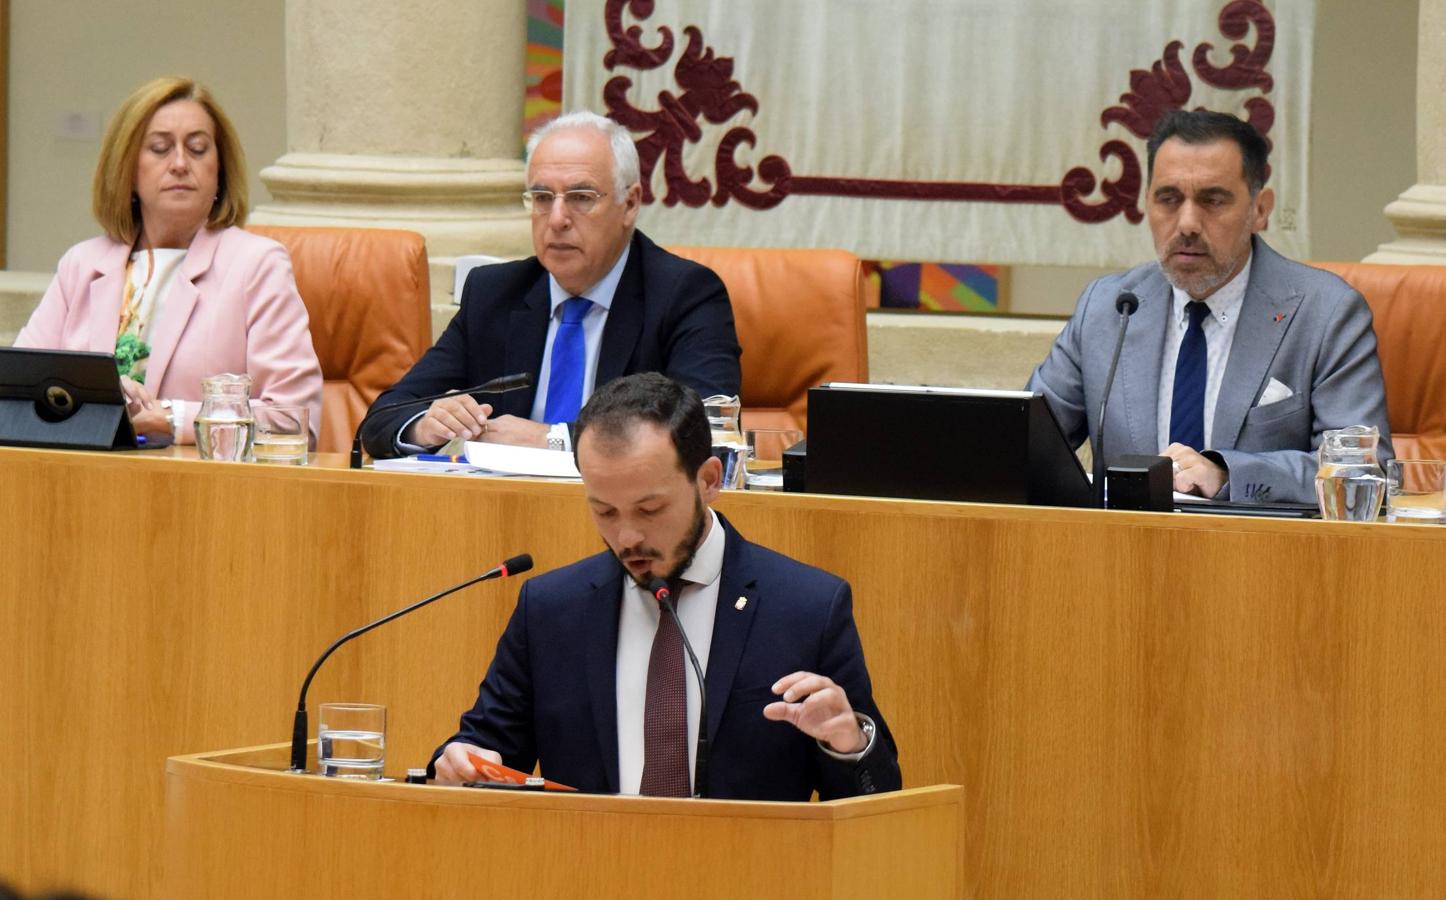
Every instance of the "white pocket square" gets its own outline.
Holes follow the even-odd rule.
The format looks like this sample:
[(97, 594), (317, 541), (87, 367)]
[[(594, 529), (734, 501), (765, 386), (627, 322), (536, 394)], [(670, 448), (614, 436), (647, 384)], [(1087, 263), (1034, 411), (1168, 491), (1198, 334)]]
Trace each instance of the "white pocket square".
[(1294, 395), (1294, 391), (1284, 383), (1271, 377), (1256, 406), (1263, 407), (1288, 399)]

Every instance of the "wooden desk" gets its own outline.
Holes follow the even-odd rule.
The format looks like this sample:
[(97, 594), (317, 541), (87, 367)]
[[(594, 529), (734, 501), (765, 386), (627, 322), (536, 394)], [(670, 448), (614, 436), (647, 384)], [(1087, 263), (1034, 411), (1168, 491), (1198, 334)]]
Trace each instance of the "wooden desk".
[[(1005, 507), (737, 493), (718, 504), (746, 536), (850, 579), (877, 699), (899, 742), (906, 785), (957, 783), (965, 788), (964, 876), (967, 896), (1446, 896), (1446, 608), (1446, 528)], [(600, 548), (576, 485), (311, 468), (283, 469), (158, 458), (0, 449), (4, 577), (0, 581), (0, 760), (0, 875), (25, 890), (66, 884), (113, 896), (142, 897), (155, 890), (165, 757), (287, 739), (298, 683), (315, 655), (337, 634), (527, 550), (546, 571)], [(311, 698), (369, 700), (389, 706), (389, 753), (397, 765), (420, 764), (470, 704), (517, 588), (495, 583), (446, 600), (356, 642), (334, 656), (313, 687)]]
[(958, 845), (962, 815), (960, 787), (935, 786), (822, 803), (772, 803), (524, 793), (350, 781), (287, 774), (288, 744), (171, 758), (166, 764), (166, 860), (163, 892), (168, 896), (223, 898), (365, 897), (650, 898), (819, 898), (954, 898), (958, 892)]

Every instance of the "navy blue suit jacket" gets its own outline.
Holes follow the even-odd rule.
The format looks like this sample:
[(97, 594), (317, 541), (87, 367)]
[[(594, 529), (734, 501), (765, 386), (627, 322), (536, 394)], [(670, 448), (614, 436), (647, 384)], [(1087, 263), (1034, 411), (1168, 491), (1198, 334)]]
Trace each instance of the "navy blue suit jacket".
[[(707, 674), (708, 731), (712, 744), (706, 796), (716, 798), (807, 801), (815, 790), (824, 800), (901, 788), (901, 778), (893, 738), (871, 695), (871, 687), (851, 609), (851, 590), (844, 580), (744, 540), (720, 515), (727, 539)], [(463, 715), (459, 731), (445, 742), (462, 741), (498, 751), (507, 766), (530, 773), (538, 761), (544, 777), (590, 792), (615, 793), (619, 787), (615, 678), (623, 568), (606, 552), (527, 581), (472, 709)], [(791, 724), (764, 719), (762, 708), (777, 699), (770, 687), (778, 679), (799, 669), (825, 674), (843, 687), (854, 709), (870, 716), (878, 726), (874, 749), (856, 763), (834, 760)], [(734, 604), (740, 595), (748, 601), (740, 611)]]
[[(695, 389), (704, 397), (714, 394), (738, 395), (741, 383), (740, 354), (731, 307), (723, 282), (708, 268), (665, 251), (637, 230), (604, 327), (594, 386), (627, 374), (656, 371)], [(377, 398), (372, 407), (474, 386), (501, 376), (526, 372), (533, 376), (532, 388), (482, 398), (493, 406), (494, 415), (531, 416), (552, 312), (546, 271), (535, 256), (525, 260), (478, 267), (466, 279), (459, 311), (438, 340), (397, 384)], [(367, 450), (375, 459), (397, 456), (393, 442), (402, 426), (424, 407), (383, 413), (367, 423), (362, 436)]]

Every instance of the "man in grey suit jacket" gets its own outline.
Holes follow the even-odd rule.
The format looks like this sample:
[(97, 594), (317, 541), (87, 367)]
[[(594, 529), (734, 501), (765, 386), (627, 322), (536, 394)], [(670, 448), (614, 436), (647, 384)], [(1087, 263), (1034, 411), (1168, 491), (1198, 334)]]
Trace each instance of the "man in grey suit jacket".
[(1176, 111), (1163, 117), (1148, 142), (1149, 178), (1147, 213), (1159, 261), (1098, 279), (1085, 289), (1068, 324), (1028, 384), (1045, 395), (1075, 445), (1099, 435), (1099, 410), (1119, 324), (1115, 301), (1122, 292), (1132, 291), (1140, 301), (1124, 342), (1105, 429), (1107, 462), (1129, 453), (1163, 454), (1175, 461), (1175, 490), (1215, 499), (1314, 502), (1314, 453), (1325, 430), (1360, 423), (1380, 428), (1382, 462), (1391, 454), (1383, 383), (1369, 309), (1361, 295), (1337, 276), (1282, 258), (1255, 233), (1265, 228), (1275, 199), (1265, 183), (1267, 145), (1254, 128), (1229, 114)]

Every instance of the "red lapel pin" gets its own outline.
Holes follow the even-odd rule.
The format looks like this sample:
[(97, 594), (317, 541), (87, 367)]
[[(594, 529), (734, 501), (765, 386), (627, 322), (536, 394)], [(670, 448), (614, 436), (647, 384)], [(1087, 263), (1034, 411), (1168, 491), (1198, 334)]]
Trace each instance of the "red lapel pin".
[(1277, 312), (1274, 316), (1274, 322), (1279, 323), (1286, 318), (1286, 314)]

